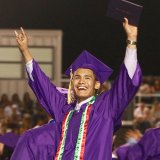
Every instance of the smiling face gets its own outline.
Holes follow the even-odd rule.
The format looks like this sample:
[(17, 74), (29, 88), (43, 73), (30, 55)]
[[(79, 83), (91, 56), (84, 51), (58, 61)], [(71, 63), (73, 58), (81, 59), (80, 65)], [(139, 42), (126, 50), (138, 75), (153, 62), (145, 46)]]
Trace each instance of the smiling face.
[(88, 69), (81, 68), (77, 69), (74, 73), (72, 82), (73, 86), (74, 93), (78, 101), (79, 102), (80, 102), (94, 95), (95, 95), (95, 91), (100, 88), (100, 82), (96, 80), (96, 78), (92, 70)]

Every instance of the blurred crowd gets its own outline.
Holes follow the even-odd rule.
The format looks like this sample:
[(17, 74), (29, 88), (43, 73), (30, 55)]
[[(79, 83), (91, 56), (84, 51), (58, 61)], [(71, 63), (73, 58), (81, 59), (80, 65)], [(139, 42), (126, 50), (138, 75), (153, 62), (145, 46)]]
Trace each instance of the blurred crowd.
[(144, 78), (143, 81), (142, 85), (141, 85), (139, 90), (135, 99), (136, 103), (135, 104), (135, 108), (133, 112), (133, 113), (134, 121), (133, 119), (134, 126), (135, 128), (140, 130), (142, 134), (144, 133), (146, 129), (154, 127), (159, 127), (160, 125), (160, 78), (156, 78), (148, 77), (146, 78)]
[[(0, 142), (4, 141), (6, 143), (0, 143), (0, 160), (9, 160), (14, 148), (9, 146), (11, 145), (15, 145), (18, 140), (19, 136), (23, 134), (25, 131), (29, 129), (38, 127), (46, 123), (50, 120), (50, 118), (42, 108), (38, 102), (38, 101), (33, 100), (28, 92), (24, 93), (22, 100), (20, 97), (17, 93), (14, 93), (10, 100), (7, 94), (2, 94), (0, 100)], [(9, 145), (5, 145), (8, 143)]]
[(0, 134), (3, 134), (8, 132), (12, 132), (20, 135), (21, 134), (28, 129), (32, 128), (36, 126), (41, 125), (48, 122), (49, 117), (48, 116), (42, 108), (39, 103), (33, 100), (30, 96), (28, 92), (24, 93), (22, 101), (21, 99), (20, 99), (18, 94), (16, 93), (12, 95), (11, 99), (10, 100), (6, 94), (2, 94), (1, 98), (0, 99)]
[(134, 121), (133, 119), (134, 128), (139, 129), (143, 135), (143, 133), (144, 133), (146, 129), (156, 127), (160, 127), (160, 103), (159, 101), (155, 101), (151, 108), (150, 108), (144, 103), (143, 102), (138, 105), (135, 109), (133, 115), (134, 113)]
[(155, 77), (149, 76), (148, 77), (144, 77), (143, 80), (143, 81), (140, 87), (139, 92), (142, 93), (160, 93), (160, 78), (159, 77)]

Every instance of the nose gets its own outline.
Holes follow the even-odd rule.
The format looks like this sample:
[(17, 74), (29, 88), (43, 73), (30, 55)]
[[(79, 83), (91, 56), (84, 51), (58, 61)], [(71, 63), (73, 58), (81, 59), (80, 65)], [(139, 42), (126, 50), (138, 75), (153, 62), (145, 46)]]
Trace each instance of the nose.
[(79, 84), (83, 84), (84, 82), (84, 78), (81, 77), (79, 80)]

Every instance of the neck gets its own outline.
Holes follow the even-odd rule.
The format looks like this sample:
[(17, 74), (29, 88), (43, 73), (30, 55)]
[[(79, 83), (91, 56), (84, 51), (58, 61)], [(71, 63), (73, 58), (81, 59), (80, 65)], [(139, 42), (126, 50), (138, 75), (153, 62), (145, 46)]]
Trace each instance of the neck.
[(78, 104), (88, 99), (89, 98), (77, 98), (77, 100)]
[(77, 99), (77, 103), (80, 104), (78, 103), (83, 103), (84, 102), (85, 103), (91, 100), (94, 96), (91, 96), (87, 98), (81, 98)]

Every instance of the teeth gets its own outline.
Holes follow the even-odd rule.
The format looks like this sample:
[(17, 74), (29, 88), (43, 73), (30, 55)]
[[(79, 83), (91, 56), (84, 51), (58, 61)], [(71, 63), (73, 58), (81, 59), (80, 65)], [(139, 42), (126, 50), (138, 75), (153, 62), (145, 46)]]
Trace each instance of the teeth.
[(86, 87), (78, 87), (78, 89), (86, 89)]

